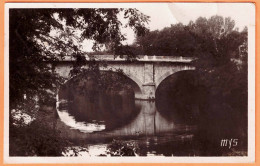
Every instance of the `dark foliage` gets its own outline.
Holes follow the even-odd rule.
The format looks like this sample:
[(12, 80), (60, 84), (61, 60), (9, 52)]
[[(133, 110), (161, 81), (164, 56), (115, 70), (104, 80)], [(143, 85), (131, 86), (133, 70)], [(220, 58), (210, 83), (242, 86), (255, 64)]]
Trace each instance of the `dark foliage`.
[[(239, 139), (239, 149), (247, 150), (247, 146), (248, 102), (248, 76), (248, 64), (247, 60), (248, 56), (247, 52), (248, 48), (247, 27), (242, 31), (238, 31), (235, 27), (234, 21), (229, 18), (225, 18), (218, 16), (214, 16), (208, 19), (204, 18), (198, 18), (195, 22), (191, 22), (187, 25), (177, 24), (159, 31), (155, 31), (143, 37), (137, 38), (137, 45), (142, 48), (144, 54), (152, 55), (185, 56), (193, 56), (197, 59), (192, 62), (196, 69), (193, 79), (189, 76), (174, 83), (174, 88), (168, 89), (167, 93), (169, 94), (167, 100), (172, 100), (171, 103), (183, 110), (188, 105), (194, 102), (198, 104), (200, 113), (199, 118), (199, 132), (196, 137), (203, 153), (202, 155), (212, 155), (212, 148), (217, 153), (222, 151), (220, 144), (221, 139), (229, 138), (227, 139), (235, 138)], [(189, 80), (187, 85), (184, 80)], [(193, 87), (186, 86), (190, 84)], [(195, 90), (196, 94), (192, 94)]]
[[(95, 8), (91, 9), (10, 9), (9, 28), (9, 44), (10, 48), (9, 53), (10, 81), (10, 112), (13, 110), (25, 112), (32, 116), (37, 112), (42, 111), (35, 107), (55, 106), (55, 96), (57, 88), (64, 80), (54, 73), (53, 61), (62, 60), (66, 57), (75, 58), (74, 68), (71, 73), (72, 77), (83, 71), (82, 66), (86, 65), (86, 54), (79, 43), (85, 40), (90, 40), (94, 42), (93, 49), (97, 50), (103, 45), (109, 43), (113, 51), (122, 46), (122, 42), (125, 38), (120, 29), (123, 26), (129, 27), (133, 29), (137, 36), (143, 35), (147, 30), (145, 26), (150, 17), (144, 15), (136, 9), (102, 9)], [(39, 119), (27, 126), (14, 126), (14, 119), (10, 115), (10, 149), (11, 155), (23, 155), (56, 156), (60, 156), (65, 146), (57, 131), (47, 127)], [(117, 15), (121, 13), (126, 21), (126, 25), (122, 25)], [(94, 58), (90, 63), (91, 68), (96, 69), (96, 64)], [(80, 32), (80, 37), (77, 36), (77, 32)]]
[(111, 144), (108, 147), (108, 154), (112, 156), (136, 156), (136, 154), (137, 154), (139, 150), (139, 145), (134, 142), (127, 141), (113, 140)]
[(53, 129), (49, 126), (37, 120), (27, 126), (11, 126), (10, 131), (10, 145), (9, 149), (10, 153), (10, 156), (62, 156), (62, 152), (63, 152), (67, 149), (65, 149), (69, 144), (70, 143), (60, 136), (59, 131)]
[[(66, 56), (74, 57), (77, 60), (76, 65), (79, 70), (81, 66), (86, 64), (86, 54), (75, 41), (92, 40), (94, 43), (93, 49), (97, 50), (101, 44), (110, 43), (111, 49), (114, 50), (121, 46), (122, 46), (121, 41), (125, 40), (125, 36), (121, 33), (120, 28), (122, 25), (118, 18), (118, 13), (123, 13), (127, 22), (126, 27), (131, 27), (136, 33), (138, 37), (147, 31), (145, 27), (149, 17), (144, 15), (136, 9), (10, 9), (10, 53), (10, 88), (11, 108), (16, 108), (21, 102), (25, 93), (28, 98), (33, 98), (36, 94), (40, 96), (41, 101), (49, 95), (46, 90), (54, 91), (59, 82), (62, 82), (58, 78), (59, 77), (52, 72), (52, 66), (48, 62), (62, 59)], [(76, 31), (82, 32), (79, 38), (75, 35)], [(54, 30), (60, 36), (51, 35)]]

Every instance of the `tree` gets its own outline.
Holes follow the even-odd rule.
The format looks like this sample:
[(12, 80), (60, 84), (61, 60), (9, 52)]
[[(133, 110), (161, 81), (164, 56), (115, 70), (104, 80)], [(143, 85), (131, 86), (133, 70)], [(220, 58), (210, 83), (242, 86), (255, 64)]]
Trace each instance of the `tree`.
[[(174, 24), (169, 27), (167, 27), (160, 31), (156, 30), (148, 33), (144, 36), (141, 36), (136, 39), (135, 44), (138, 47), (142, 49), (142, 54), (162, 56), (179, 56), (198, 57), (201, 52), (204, 51), (209, 52), (210, 50), (213, 51), (216, 46), (215, 41), (228, 34), (233, 31), (238, 31), (234, 29), (235, 25), (234, 21), (229, 18), (224, 18), (220, 16), (213, 16), (208, 19), (200, 17), (194, 22), (191, 21), (188, 25), (183, 25), (182, 23)], [(208, 39), (207, 43), (204, 39)]]
[[(131, 27), (138, 36), (143, 35), (147, 30), (145, 26), (150, 18), (136, 9), (104, 9), (94, 8), (92, 9), (10, 9), (10, 44), (9, 59), (10, 65), (10, 108), (12, 109), (21, 106), (25, 103), (25, 94), (27, 101), (34, 99), (36, 93), (42, 101), (48, 99), (51, 94), (49, 92), (54, 90), (59, 82), (58, 76), (53, 73), (51, 67), (47, 62), (59, 60), (67, 56), (74, 57), (77, 61), (74, 69), (80, 69), (86, 62), (84, 49), (80, 43), (87, 39), (93, 41), (93, 49), (97, 50), (102, 44), (111, 43), (112, 50), (116, 50), (123, 45), (121, 43), (125, 38), (121, 31), (121, 26)], [(126, 25), (122, 25), (119, 14), (123, 14), (127, 22)]]
[[(187, 25), (180, 24), (176, 24), (159, 31), (153, 31), (142, 37), (138, 37), (135, 44), (142, 49), (142, 53), (150, 55), (183, 56), (194, 57), (193, 65), (196, 67), (195, 74), (196, 74), (194, 82), (199, 90), (199, 108), (200, 112), (199, 129), (200, 131), (198, 135), (199, 139), (202, 144), (204, 155), (212, 153), (207, 151), (207, 147), (214, 146), (214, 150), (218, 148), (220, 138), (228, 138), (235, 137), (241, 140), (241, 146), (246, 147), (247, 139), (247, 87), (248, 83), (247, 76), (247, 27), (242, 32), (235, 28), (235, 22), (230, 18), (224, 18), (220, 16), (213, 16), (208, 19), (201, 17)], [(176, 97), (180, 101), (187, 98), (187, 93), (180, 97), (175, 91), (172, 103), (177, 102)], [(186, 89), (179, 89), (180, 92), (185, 92)], [(184, 81), (178, 84), (183, 85)], [(168, 91), (174, 91), (174, 89)]]
[(144, 36), (141, 36), (136, 39), (136, 45), (139, 46), (142, 51), (142, 54), (150, 55), (165, 56), (194, 56), (194, 50), (197, 44), (194, 38), (189, 32), (186, 28), (188, 27), (180, 23), (179, 24), (175, 24), (160, 31), (153, 31)]
[(247, 107), (247, 87), (248, 83), (247, 76), (247, 30), (240, 31), (236, 30), (234, 21), (229, 18), (225, 18), (218, 16), (214, 16), (208, 19), (202, 18), (197, 19), (194, 23), (189, 24), (193, 36), (197, 38), (197, 47), (195, 51), (197, 59), (193, 62), (196, 67), (198, 81), (203, 88), (204, 86), (207, 93), (204, 97), (204, 101), (200, 108), (201, 114), (200, 129), (201, 131), (199, 135), (201, 142), (206, 149), (204, 150), (205, 154), (209, 153), (210, 148), (207, 151), (207, 147), (212, 147), (219, 149), (219, 140), (223, 138), (228, 138), (235, 137), (241, 140), (239, 148), (245, 149), (247, 146), (247, 116), (248, 112)]
[[(59, 132), (55, 128), (55, 117), (53, 116), (55, 104), (55, 96), (57, 87), (64, 80), (53, 72), (53, 67), (52, 62), (69, 57), (76, 59), (71, 75), (73, 76), (85, 71), (82, 67), (88, 63), (93, 67), (94, 72), (97, 68), (95, 61), (87, 62), (83, 44), (85, 40), (91, 40), (93, 43), (93, 50), (98, 50), (109, 42), (112, 51), (118, 54), (122, 53), (118, 49), (123, 46), (121, 42), (126, 39), (120, 30), (123, 26), (132, 28), (137, 36), (143, 35), (147, 30), (145, 27), (150, 18), (136, 9), (104, 9), (94, 8), (92, 9), (10, 9), (9, 28), (9, 64), (10, 78), (9, 82), (10, 90), (10, 122), (10, 155), (19, 156), (24, 155), (35, 156), (61, 156), (69, 142), (60, 136)], [(15, 118), (15, 113), (20, 112), (29, 114), (35, 121), (25, 126), (23, 122)], [(127, 22), (124, 26), (119, 18), (120, 13)], [(43, 108), (43, 105), (53, 106), (51, 110)]]

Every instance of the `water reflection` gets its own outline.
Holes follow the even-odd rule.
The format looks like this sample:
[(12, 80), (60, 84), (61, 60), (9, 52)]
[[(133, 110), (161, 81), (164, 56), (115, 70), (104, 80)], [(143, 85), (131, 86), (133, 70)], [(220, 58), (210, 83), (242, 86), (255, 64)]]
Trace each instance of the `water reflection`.
[[(197, 127), (184, 124), (175, 124), (173, 120), (170, 120), (163, 117), (160, 112), (158, 112), (155, 106), (155, 102), (145, 101), (140, 101), (136, 100), (134, 104), (136, 108), (140, 108), (139, 113), (128, 123), (119, 124), (118, 126), (122, 126), (111, 130), (105, 130), (105, 123), (103, 124), (104, 128), (98, 128), (98, 123), (92, 126), (87, 123), (77, 122), (79, 125), (72, 126), (74, 130), (69, 130), (66, 135), (69, 136), (75, 140), (77, 144), (82, 144), (87, 145), (87, 150), (80, 151), (80, 156), (104, 156), (102, 155), (110, 156), (111, 154), (108, 149), (114, 139), (117, 139), (128, 142), (133, 142), (138, 145), (138, 151), (137, 155), (144, 156), (160, 155), (169, 156), (176, 155), (174, 156), (187, 155), (195, 155), (192, 144), (193, 138), (193, 132)], [(74, 116), (70, 115), (68, 110), (61, 110), (63, 111), (58, 111), (59, 115), (68, 114), (70, 118), (66, 119), (62, 116), (60, 116), (61, 121), (68, 125), (72, 124), (75, 120)], [(105, 121), (110, 120), (106, 119)]]
[(76, 129), (84, 133), (91, 133), (95, 131), (100, 131), (105, 130), (105, 125), (103, 124), (99, 124), (94, 121), (91, 123), (84, 122), (80, 122), (76, 121), (74, 116), (70, 115), (67, 110), (59, 110), (58, 113), (59, 116), (62, 122), (63, 122), (70, 127), (72, 128), (70, 129)]
[[(115, 138), (130, 140), (135, 140), (146, 148), (153, 147), (153, 148), (159, 144), (163, 144), (172, 141), (180, 141), (193, 138), (193, 136), (191, 132), (197, 127), (184, 124), (175, 124), (173, 119), (166, 118), (158, 112), (154, 102), (149, 101), (131, 100), (133, 102), (131, 106), (133, 108), (137, 108), (137, 110), (133, 111), (130, 117), (127, 113), (124, 118), (124, 122), (119, 120), (115, 122), (118, 122), (111, 131), (107, 129), (107, 124), (111, 126), (111, 118), (107, 116), (101, 117), (98, 111), (96, 113), (100, 121), (101, 118), (103, 123), (98, 122), (96, 119), (82, 121), (77, 121), (77, 118), (74, 116), (81, 116), (81, 120), (86, 115), (81, 115), (80, 113), (74, 114), (69, 113), (77, 110), (67, 110), (75, 107), (65, 107), (64, 106), (62, 110), (58, 110), (58, 114), (61, 121), (71, 128), (67, 131), (66, 135), (76, 140), (82, 140), (87, 141), (89, 145), (94, 142), (97, 144), (104, 143), (108, 143)], [(131, 104), (124, 104), (123, 109)], [(94, 111), (91, 117), (95, 117)], [(126, 102), (130, 100), (122, 100)], [(67, 129), (63, 127), (62, 130)], [(137, 111), (138, 113), (134, 112)]]
[[(161, 116), (161, 114), (157, 110), (155, 106), (155, 102), (145, 101), (140, 101), (136, 100), (134, 104), (136, 108), (140, 109), (139, 113), (134, 117), (134, 119), (127, 124), (128, 121), (132, 119), (132, 116), (128, 116), (127, 113), (125, 118), (130, 118), (126, 122), (118, 121), (122, 123), (117, 124), (117, 128), (109, 132), (110, 135), (153, 135), (159, 133), (173, 131), (176, 127), (173, 121), (168, 120)], [(73, 129), (77, 129), (85, 133), (91, 133), (95, 131), (106, 131), (106, 124), (110, 125), (112, 124), (108, 122), (114, 119), (108, 118), (105, 116), (100, 118), (100, 115), (96, 115), (99, 120), (102, 119), (103, 124), (99, 121), (93, 118), (90, 122), (88, 118), (84, 121), (78, 121), (76, 116), (81, 116), (81, 120), (85, 115), (80, 113), (74, 114), (69, 113), (76, 110), (70, 110), (62, 108), (62, 110), (58, 110), (58, 115), (62, 122), (69, 126)], [(95, 114), (99, 114), (98, 110)], [(94, 117), (93, 113), (91, 117)]]
[[(144, 156), (151, 155), (162, 155), (166, 156), (187, 154), (190, 155), (194, 155), (192, 143), (194, 135), (194, 130), (196, 130), (196, 125), (188, 123), (187, 122), (185, 117), (183, 121), (183, 114), (189, 117), (193, 117), (192, 112), (187, 110), (188, 114), (176, 109), (168, 100), (150, 101), (134, 100), (134, 91), (130, 89), (110, 90), (102, 91), (96, 88), (88, 82), (87, 88), (84, 90), (68, 84), (59, 91), (59, 97), (57, 105), (57, 110), (60, 122), (57, 126), (63, 133), (65, 136), (74, 141), (76, 147), (82, 145), (87, 146), (87, 156), (93, 156), (117, 154), (117, 152), (107, 154), (112, 143), (113, 144), (114, 139), (127, 142), (137, 146), (138, 151), (138, 155)], [(161, 106), (159, 111), (156, 106)], [(122, 143), (119, 143), (119, 149)]]
[(130, 91), (120, 91), (117, 93), (112, 94), (112, 93), (107, 94), (107, 93), (97, 91), (91, 95), (87, 94), (80, 94), (76, 91), (69, 90), (69, 95), (73, 97), (73, 100), (65, 97), (69, 96), (67, 95), (60, 96), (64, 99), (60, 99), (58, 103), (58, 114), (61, 120), (67, 125), (73, 128), (73, 129), (77, 129), (85, 133), (90, 133), (100, 131), (110, 131), (125, 125), (133, 120), (137, 115), (140, 111), (140, 105), (134, 103), (134, 94)]
[(131, 123), (120, 128), (116, 130), (111, 131), (111, 134), (116, 135), (154, 135), (157, 133), (165, 132), (174, 130), (175, 126), (173, 121), (169, 121), (162, 117), (155, 107), (155, 102), (145, 101), (136, 101), (135, 104), (140, 106), (141, 107), (141, 111)]

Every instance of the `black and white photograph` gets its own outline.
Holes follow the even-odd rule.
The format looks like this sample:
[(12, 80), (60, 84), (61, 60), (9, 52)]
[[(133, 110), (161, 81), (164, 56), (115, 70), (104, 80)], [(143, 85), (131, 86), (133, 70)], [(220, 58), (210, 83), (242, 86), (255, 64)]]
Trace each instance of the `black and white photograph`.
[(4, 162), (11, 163), (131, 163), (218, 162), (254, 162), (255, 152), (255, 9), (254, 3), (7, 3), (5, 7), (5, 75)]

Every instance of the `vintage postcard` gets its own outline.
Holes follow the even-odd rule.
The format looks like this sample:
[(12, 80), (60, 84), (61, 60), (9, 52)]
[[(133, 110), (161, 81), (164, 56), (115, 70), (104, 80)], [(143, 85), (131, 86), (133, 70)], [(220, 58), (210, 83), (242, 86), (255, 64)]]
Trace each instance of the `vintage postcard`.
[(5, 71), (4, 149), (4, 163), (251, 163), (255, 161), (255, 5), (251, 3), (163, 3), (156, 2), (152, 3), (5, 3)]

